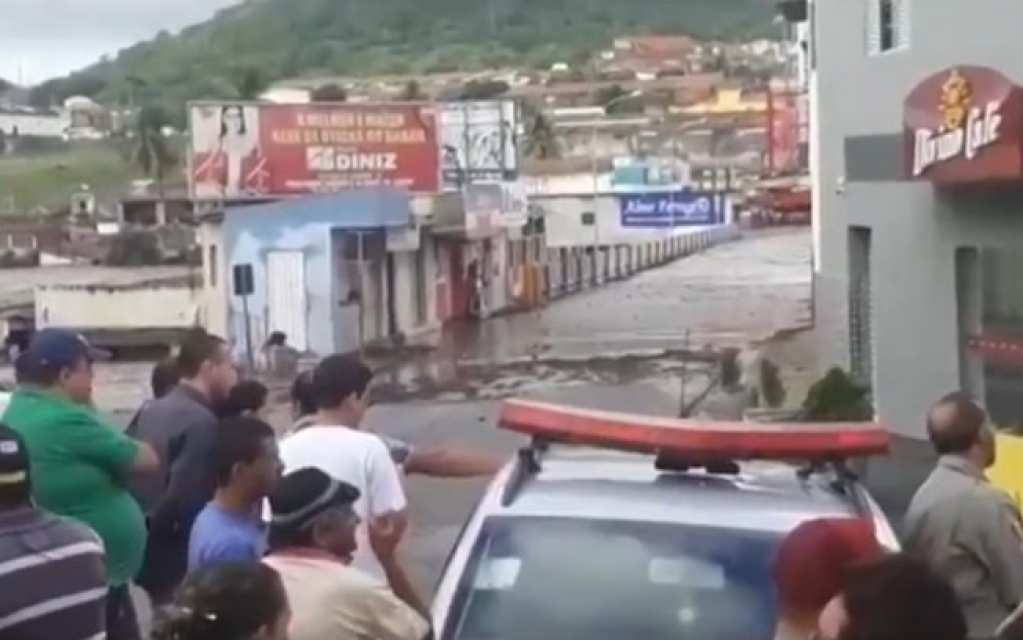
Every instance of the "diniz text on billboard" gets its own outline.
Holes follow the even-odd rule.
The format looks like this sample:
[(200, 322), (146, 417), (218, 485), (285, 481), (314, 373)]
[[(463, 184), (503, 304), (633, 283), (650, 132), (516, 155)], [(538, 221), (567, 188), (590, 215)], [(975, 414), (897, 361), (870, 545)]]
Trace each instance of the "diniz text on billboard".
[(680, 190), (622, 194), (619, 195), (621, 226), (629, 228), (669, 228), (683, 226), (696, 226), (720, 224), (724, 221), (726, 204), (724, 194), (713, 192), (699, 192), (688, 189)]
[(438, 192), (440, 183), (436, 113), (433, 106), (389, 104), (373, 105), (316, 103), (306, 104), (201, 103), (190, 106), (191, 157), (190, 162), (190, 189), (196, 199), (236, 199), (300, 195), (361, 187), (390, 186), (425, 193)]

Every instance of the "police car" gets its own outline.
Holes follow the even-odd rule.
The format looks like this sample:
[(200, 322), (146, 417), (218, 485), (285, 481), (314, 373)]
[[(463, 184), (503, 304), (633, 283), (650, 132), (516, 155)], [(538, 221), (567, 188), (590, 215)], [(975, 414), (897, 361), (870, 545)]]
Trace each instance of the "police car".
[(768, 640), (773, 637), (776, 615), (770, 566), (775, 548), (786, 533), (803, 520), (833, 515), (871, 519), (880, 543), (895, 550), (899, 544), (883, 513), (844, 462), (887, 451), (888, 433), (877, 424), (827, 425), (696, 422), (593, 411), (513, 399), (502, 406), (499, 426), (528, 436), (531, 440), (493, 482), (465, 526), (445, 566), (435, 596), (432, 614), (437, 640)]

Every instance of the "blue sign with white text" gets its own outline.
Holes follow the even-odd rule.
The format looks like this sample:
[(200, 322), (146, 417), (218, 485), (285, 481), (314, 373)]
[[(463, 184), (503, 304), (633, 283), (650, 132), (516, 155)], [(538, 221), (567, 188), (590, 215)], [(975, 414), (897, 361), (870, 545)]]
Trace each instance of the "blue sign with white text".
[(685, 189), (676, 191), (652, 192), (629, 194), (619, 194), (621, 223), (622, 227), (670, 228), (680, 226), (698, 226), (719, 224), (724, 221), (725, 207), (725, 195), (718, 192), (698, 192)]

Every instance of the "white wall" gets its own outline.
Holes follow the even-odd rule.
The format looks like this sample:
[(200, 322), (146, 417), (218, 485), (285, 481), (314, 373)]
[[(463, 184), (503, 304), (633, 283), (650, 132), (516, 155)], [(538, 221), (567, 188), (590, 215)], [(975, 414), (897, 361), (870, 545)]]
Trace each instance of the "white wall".
[(48, 116), (33, 114), (18, 114), (0, 113), (0, 132), (10, 135), (16, 127), (19, 135), (58, 138), (63, 138), (70, 123), (70, 119), (62, 116)]
[(437, 316), (436, 283), (438, 275), (438, 266), (435, 260), (438, 254), (434, 249), (434, 239), (428, 234), (422, 233), (419, 252), (426, 252), (426, 271), (424, 279), (426, 283), (427, 323), (421, 324), (416, 323), (416, 287), (415, 266), (418, 252), (408, 251), (394, 253), (396, 298), (395, 303), (398, 330), (407, 336), (411, 336), (438, 328), (441, 322)]
[(49, 286), (35, 289), (35, 315), (38, 327), (67, 327), (80, 329), (101, 328), (183, 328), (195, 325), (199, 321), (202, 298), (201, 289), (184, 286), (165, 286), (159, 285), (152, 287), (115, 287), (111, 286), (73, 287)]
[(208, 331), (217, 335), (226, 337), (228, 333), (228, 294), (230, 283), (230, 275), (227, 271), (227, 261), (223, 244), (222, 225), (218, 222), (204, 222), (200, 227), (199, 234), (202, 253), (202, 264), (203, 284), (201, 322)]
[[(564, 196), (540, 198), (534, 197), (530, 202), (543, 208), (547, 246), (552, 248), (648, 242), (668, 237), (686, 235), (699, 227), (678, 227), (674, 229), (655, 229), (623, 227), (621, 223), (619, 198), (614, 195), (603, 195), (595, 199), (591, 196)], [(596, 215), (596, 224), (591, 226), (582, 225), (582, 213), (595, 211)], [(731, 220), (730, 205), (725, 220)]]

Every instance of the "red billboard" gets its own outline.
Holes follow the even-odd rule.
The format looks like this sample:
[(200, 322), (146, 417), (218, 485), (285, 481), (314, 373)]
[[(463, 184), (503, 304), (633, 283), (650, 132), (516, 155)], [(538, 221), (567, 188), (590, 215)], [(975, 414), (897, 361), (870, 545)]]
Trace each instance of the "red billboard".
[(419, 193), (433, 193), (440, 189), (440, 164), (434, 107), (417, 104), (341, 104), (203, 103), (190, 106), (190, 132), (191, 148), (189, 186), (194, 199), (238, 199), (286, 196), (335, 191), (357, 187), (392, 186)]

